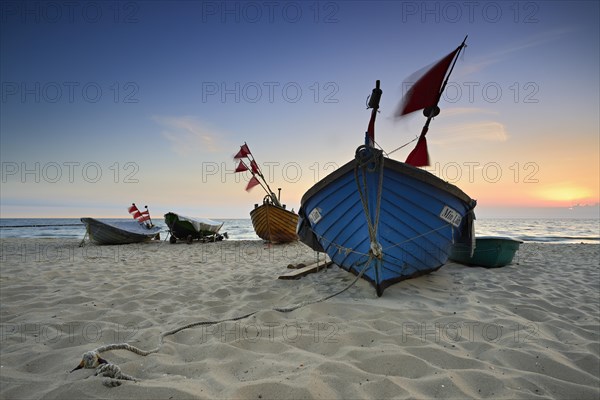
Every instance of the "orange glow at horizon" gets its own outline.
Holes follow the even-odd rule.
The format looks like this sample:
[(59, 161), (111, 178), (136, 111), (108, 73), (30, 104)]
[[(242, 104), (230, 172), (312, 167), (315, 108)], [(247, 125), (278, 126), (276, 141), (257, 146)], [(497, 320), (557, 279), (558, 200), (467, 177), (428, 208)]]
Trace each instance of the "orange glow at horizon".
[(592, 190), (586, 187), (570, 185), (553, 185), (539, 189), (535, 193), (539, 199), (545, 202), (558, 205), (564, 205), (585, 204), (598, 203), (598, 198), (594, 198)]
[(463, 184), (459, 185), (468, 195), (477, 200), (478, 204), (495, 207), (565, 207), (567, 208), (578, 205), (583, 206), (592, 206), (600, 203), (600, 197), (596, 188), (567, 182), (559, 184), (550, 184), (546, 185), (536, 184), (535, 187), (530, 185), (523, 185), (519, 187), (512, 184), (499, 184), (493, 185), (478, 183), (480, 184)]

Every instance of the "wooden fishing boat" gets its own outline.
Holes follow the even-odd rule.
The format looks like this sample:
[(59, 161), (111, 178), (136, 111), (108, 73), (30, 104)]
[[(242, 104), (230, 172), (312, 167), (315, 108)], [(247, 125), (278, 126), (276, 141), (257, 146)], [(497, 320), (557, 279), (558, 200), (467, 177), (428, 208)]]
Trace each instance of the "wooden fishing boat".
[(452, 249), (449, 259), (462, 264), (472, 266), (479, 266), (487, 268), (496, 268), (505, 266), (511, 264), (516, 253), (519, 249), (520, 245), (523, 241), (509, 237), (491, 236), (481, 236), (476, 238), (476, 242), (474, 251), (467, 247), (461, 244), (455, 244)]
[(264, 198), (262, 205), (255, 204), (255, 208), (250, 213), (253, 226), (256, 233), (261, 239), (274, 243), (286, 243), (294, 241), (298, 239), (296, 232), (298, 220), (298, 215), (292, 211), (287, 210), (285, 205), (281, 203), (281, 187), (277, 197), (269, 186), (259, 166), (246, 143), (243, 144), (234, 158), (240, 160), (235, 172), (240, 172), (251, 171), (252, 177), (245, 188), (247, 192), (255, 186), (259, 185), (264, 189), (267, 194)]
[(272, 203), (269, 196), (266, 196), (262, 205), (255, 204), (255, 208), (250, 213), (253, 226), (256, 233), (261, 239), (275, 243), (285, 243), (297, 240), (297, 236), (296, 229), (298, 221), (298, 215)]
[(412, 99), (407, 100), (410, 107), (403, 105), (402, 114), (422, 109), (428, 117), (416, 147), (404, 163), (390, 159), (379, 149), (375, 148), (374, 127), (382, 92), (377, 81), (368, 105), (372, 110), (364, 145), (358, 147), (353, 159), (317, 183), (303, 195), (299, 212), (298, 234), (301, 241), (318, 251), (325, 251), (334, 263), (370, 282), (375, 288), (378, 296), (382, 295), (385, 288), (396, 282), (435, 271), (446, 263), (453, 244), (459, 242), (469, 246), (473, 241), (473, 226), (475, 201), (457, 187), (416, 166), (429, 165), (425, 137), (431, 119), (439, 113), (438, 103), (449, 76), (448, 68), (464, 46), (464, 43), (439, 62), (424, 76), (428, 82), (424, 86), (418, 80), (413, 87), (419, 100), (423, 100), (419, 88), (435, 89), (435, 93), (416, 105)]
[(187, 243), (192, 243), (193, 240), (205, 241), (219, 241), (227, 237), (227, 234), (220, 235), (219, 232), (224, 223), (215, 221), (205, 218), (188, 217), (173, 212), (169, 212), (164, 215), (165, 222), (169, 229), (170, 239), (170, 243), (174, 244), (179, 240), (186, 240)]
[(156, 226), (148, 226), (135, 221), (102, 220), (88, 217), (79, 219), (86, 225), (86, 233), (90, 240), (101, 245), (129, 244), (149, 241), (158, 236), (161, 228)]

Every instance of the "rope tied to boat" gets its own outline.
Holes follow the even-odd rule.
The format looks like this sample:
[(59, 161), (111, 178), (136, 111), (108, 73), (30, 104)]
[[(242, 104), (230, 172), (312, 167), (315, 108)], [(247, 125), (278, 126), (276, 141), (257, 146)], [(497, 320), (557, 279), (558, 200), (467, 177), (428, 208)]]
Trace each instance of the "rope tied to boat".
[[(383, 255), (383, 249), (377, 238), (378, 229), (379, 223), (383, 182), (384, 160), (383, 151), (363, 145), (358, 147), (355, 153), (355, 158), (356, 164), (354, 170), (354, 174), (358, 192), (360, 198), (368, 228), (370, 243), (370, 249), (369, 253), (378, 259), (382, 259)], [(371, 212), (369, 202), (367, 180), (367, 174), (379, 171), (376, 198), (374, 221), (371, 220)], [(362, 186), (360, 177), (362, 175)]]

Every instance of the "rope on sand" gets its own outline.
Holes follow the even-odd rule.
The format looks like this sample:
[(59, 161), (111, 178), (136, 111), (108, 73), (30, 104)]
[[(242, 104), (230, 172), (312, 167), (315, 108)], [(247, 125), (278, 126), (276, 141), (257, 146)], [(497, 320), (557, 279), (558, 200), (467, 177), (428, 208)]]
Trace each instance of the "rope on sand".
[[(113, 387), (120, 386), (124, 380), (135, 381), (139, 380), (123, 373), (118, 365), (110, 362), (100, 356), (101, 353), (113, 350), (126, 350), (142, 356), (147, 356), (158, 352), (164, 343), (164, 338), (184, 330), (200, 326), (208, 326), (226, 322), (242, 320), (258, 313), (260, 311), (255, 311), (244, 315), (236, 317), (214, 321), (199, 321), (187, 324), (162, 333), (159, 337), (158, 345), (153, 349), (146, 351), (126, 343), (104, 345), (83, 354), (80, 364), (70, 372), (80, 369), (96, 369), (94, 376), (103, 376), (109, 378), (103, 380), (103, 384), (108, 387)], [(351, 283), (341, 290), (333, 294), (325, 296), (316, 300), (303, 302), (290, 307), (274, 307), (272, 310), (283, 313), (290, 312), (310, 304), (313, 304), (327, 300), (344, 292), (354, 285), (363, 274), (370, 263), (366, 263), (361, 271)]]

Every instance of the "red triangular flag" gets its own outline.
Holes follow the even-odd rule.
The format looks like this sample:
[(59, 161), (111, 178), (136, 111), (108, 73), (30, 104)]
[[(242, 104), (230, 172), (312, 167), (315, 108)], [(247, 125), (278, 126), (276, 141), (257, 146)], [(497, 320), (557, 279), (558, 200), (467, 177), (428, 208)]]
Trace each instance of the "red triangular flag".
[(134, 204), (136, 203), (132, 203), (132, 206), (128, 207), (128, 212), (133, 215), (135, 212), (139, 212), (139, 211), (136, 205)]
[(260, 183), (258, 179), (254, 176), (253, 176), (248, 183), (246, 189), (244, 190), (248, 191)]
[(408, 156), (405, 163), (418, 167), (429, 166), (429, 157), (427, 147), (427, 143), (424, 130), (424, 132), (419, 138), (417, 144), (413, 150)]
[(255, 160), (251, 160), (250, 165), (253, 173), (259, 173), (259, 168)]
[(251, 153), (247, 145), (248, 144), (245, 144), (241, 146), (240, 150), (234, 157), (234, 159), (238, 159), (243, 158), (250, 154), (252, 154)]
[(132, 203), (132, 207), (131, 205), (128, 209), (128, 211), (132, 216), (136, 220), (142, 216), (142, 214), (135, 204), (136, 203)]
[(426, 71), (411, 87), (404, 96), (395, 114), (396, 118), (421, 109), (436, 106), (439, 99), (440, 91), (443, 81), (449, 67), (457, 52), (461, 49), (462, 45), (455, 50), (426, 70)]
[(240, 162), (236, 169), (235, 168), (235, 173), (239, 172), (243, 172), (248, 170), (247, 166), (240, 160)]

